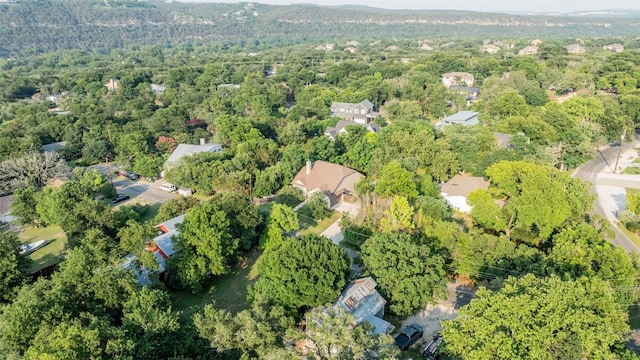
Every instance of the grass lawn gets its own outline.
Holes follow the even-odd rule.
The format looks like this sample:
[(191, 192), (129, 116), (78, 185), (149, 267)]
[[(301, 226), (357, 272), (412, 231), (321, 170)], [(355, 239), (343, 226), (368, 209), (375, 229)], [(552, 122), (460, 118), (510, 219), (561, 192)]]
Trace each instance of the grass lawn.
[(627, 194), (632, 193), (639, 193), (640, 191), (640, 189), (630, 188), (625, 188), (625, 190)]
[(256, 281), (258, 275), (255, 264), (262, 253), (256, 250), (253, 250), (248, 253), (243, 261), (235, 267), (231, 269), (231, 272), (222, 276), (215, 277), (207, 282), (202, 293), (198, 294), (193, 294), (189, 292), (184, 292), (172, 291), (173, 309), (182, 310), (200, 311), (205, 305), (213, 303), (215, 300), (216, 307), (225, 309), (234, 314), (249, 307), (246, 297), (248, 292), (248, 287)]
[(640, 167), (625, 167), (623, 171), (621, 172), (624, 174), (636, 175), (640, 174)]
[(640, 237), (634, 233), (630, 231), (621, 223), (617, 221), (616, 220), (616, 225), (620, 231), (622, 231), (636, 246), (640, 247)]
[(30, 269), (30, 273), (34, 273), (49, 266), (56, 264), (62, 260), (62, 253), (65, 248), (67, 241), (67, 237), (59, 226), (48, 226), (50, 227), (39, 228), (29, 227), (24, 231), (19, 233), (18, 236), (22, 244), (27, 244), (35, 242), (39, 240), (48, 240), (48, 243), (43, 247), (37, 250), (30, 255), (30, 257), (33, 261)]
[(298, 233), (301, 235), (311, 234), (315, 234), (319, 235), (325, 230), (332, 224), (340, 218), (340, 212), (336, 211), (332, 211), (331, 216), (320, 221), (319, 222), (305, 214), (300, 214), (299, 218), (299, 222), (302, 230)]

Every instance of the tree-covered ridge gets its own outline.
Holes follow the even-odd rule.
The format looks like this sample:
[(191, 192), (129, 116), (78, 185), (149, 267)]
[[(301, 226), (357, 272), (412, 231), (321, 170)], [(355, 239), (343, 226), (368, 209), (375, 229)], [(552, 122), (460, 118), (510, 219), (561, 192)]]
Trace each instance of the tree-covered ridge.
[(44, 1), (24, 0), (14, 4), (0, 4), (0, 56), (78, 48), (112, 48), (130, 45), (166, 44), (187, 41), (202, 41), (221, 40), (235, 42), (245, 41), (272, 44), (284, 41), (292, 43), (339, 38), (376, 39), (390, 39), (400, 37), (423, 38), (461, 37), (472, 36), (478, 38), (494, 37), (603, 36), (630, 35), (637, 33), (640, 25), (634, 18), (599, 19), (580, 17), (513, 15), (456, 11), (396, 11), (371, 8), (327, 7), (307, 5), (276, 6), (257, 4), (179, 3), (124, 1), (110, 1), (50, 0)]

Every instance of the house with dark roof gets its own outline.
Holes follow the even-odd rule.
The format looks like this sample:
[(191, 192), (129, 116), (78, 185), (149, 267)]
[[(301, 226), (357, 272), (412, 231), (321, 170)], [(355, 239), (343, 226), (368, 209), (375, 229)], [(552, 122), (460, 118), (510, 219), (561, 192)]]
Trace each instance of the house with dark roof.
[(457, 113), (447, 117), (442, 120), (440, 127), (443, 128), (447, 126), (456, 125), (470, 126), (480, 124), (478, 117), (479, 113), (472, 111), (461, 111)]
[(476, 102), (479, 97), (479, 88), (473, 87), (469, 87), (462, 85), (452, 85), (447, 88), (451, 91), (453, 91), (461, 95), (465, 96), (467, 106), (469, 106)]
[(441, 186), (440, 190), (442, 196), (452, 208), (453, 208), (464, 213), (470, 213), (472, 208), (467, 202), (467, 196), (473, 191), (480, 189), (488, 190), (489, 186), (489, 182), (482, 177), (476, 177), (458, 174)]
[(306, 197), (307, 197), (319, 191), (323, 193), (327, 196), (330, 207), (342, 202), (351, 202), (355, 192), (355, 184), (362, 179), (364, 175), (350, 168), (340, 165), (319, 160), (314, 162), (307, 161), (306, 166), (302, 168), (292, 181), (291, 185), (301, 190)]
[(335, 140), (338, 135), (344, 135), (348, 134), (347, 126), (360, 126), (364, 127), (368, 131), (373, 133), (377, 133), (381, 130), (378, 124), (374, 123), (363, 124), (344, 120), (339, 120), (335, 127), (327, 127), (327, 128), (324, 134), (332, 140)]
[(367, 277), (352, 281), (345, 289), (336, 302), (334, 306), (342, 308), (353, 315), (355, 319), (356, 325), (367, 322), (373, 326), (374, 334), (388, 334), (393, 331), (394, 326), (383, 319), (386, 301), (376, 290), (377, 282), (371, 277)]
[(351, 103), (333, 102), (330, 109), (330, 115), (338, 117), (342, 119), (362, 124), (367, 124), (380, 115), (376, 111), (375, 113), (373, 103), (366, 99), (358, 103)]

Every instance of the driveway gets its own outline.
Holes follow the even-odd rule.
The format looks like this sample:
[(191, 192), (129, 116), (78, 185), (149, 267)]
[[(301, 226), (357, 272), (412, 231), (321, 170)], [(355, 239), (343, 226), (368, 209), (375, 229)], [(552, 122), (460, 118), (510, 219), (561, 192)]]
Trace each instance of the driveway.
[(459, 308), (469, 303), (475, 295), (475, 289), (470, 287), (454, 283), (447, 283), (448, 298), (439, 302), (435, 305), (428, 305), (416, 314), (403, 320), (400, 327), (395, 331), (400, 331), (405, 327), (412, 324), (417, 324), (422, 326), (424, 333), (423, 337), (416, 343), (420, 344), (429, 340), (442, 329), (441, 324), (442, 320), (453, 319), (457, 317)]
[[(360, 205), (358, 204), (339, 203), (331, 209), (339, 212), (343, 215), (320, 234), (330, 239), (336, 245), (340, 246), (340, 243), (344, 238), (340, 224), (342, 216), (357, 215), (359, 211)], [(359, 253), (354, 250), (349, 248), (343, 247), (346, 253), (353, 259), (358, 257)], [(352, 264), (352, 268), (357, 274), (362, 270), (360, 266), (356, 264)]]

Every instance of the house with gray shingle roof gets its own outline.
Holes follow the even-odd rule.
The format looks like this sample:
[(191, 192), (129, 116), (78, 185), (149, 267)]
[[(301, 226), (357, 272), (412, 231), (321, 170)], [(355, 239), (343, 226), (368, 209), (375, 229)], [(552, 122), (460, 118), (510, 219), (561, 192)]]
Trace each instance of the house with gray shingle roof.
[(206, 143), (204, 139), (200, 139), (200, 145), (186, 144), (179, 144), (166, 161), (164, 165), (165, 169), (169, 169), (176, 166), (181, 158), (195, 154), (200, 153), (218, 153), (222, 152), (222, 144), (212, 143)]
[(343, 120), (339, 120), (334, 127), (327, 127), (325, 132), (325, 136), (329, 137), (331, 140), (335, 140), (338, 135), (344, 135), (348, 134), (347, 126), (360, 126), (365, 127), (366, 130), (373, 133), (379, 133), (380, 129), (379, 125), (375, 123), (364, 124), (348, 121)]
[(374, 105), (369, 100), (365, 99), (359, 103), (351, 103), (333, 102), (330, 109), (330, 115), (338, 117), (342, 119), (362, 124), (367, 124), (380, 115), (374, 111)]
[(458, 125), (469, 126), (476, 125), (480, 123), (478, 117), (479, 113), (472, 111), (462, 111), (447, 117), (442, 120), (440, 127), (443, 128), (447, 126), (454, 125)]

